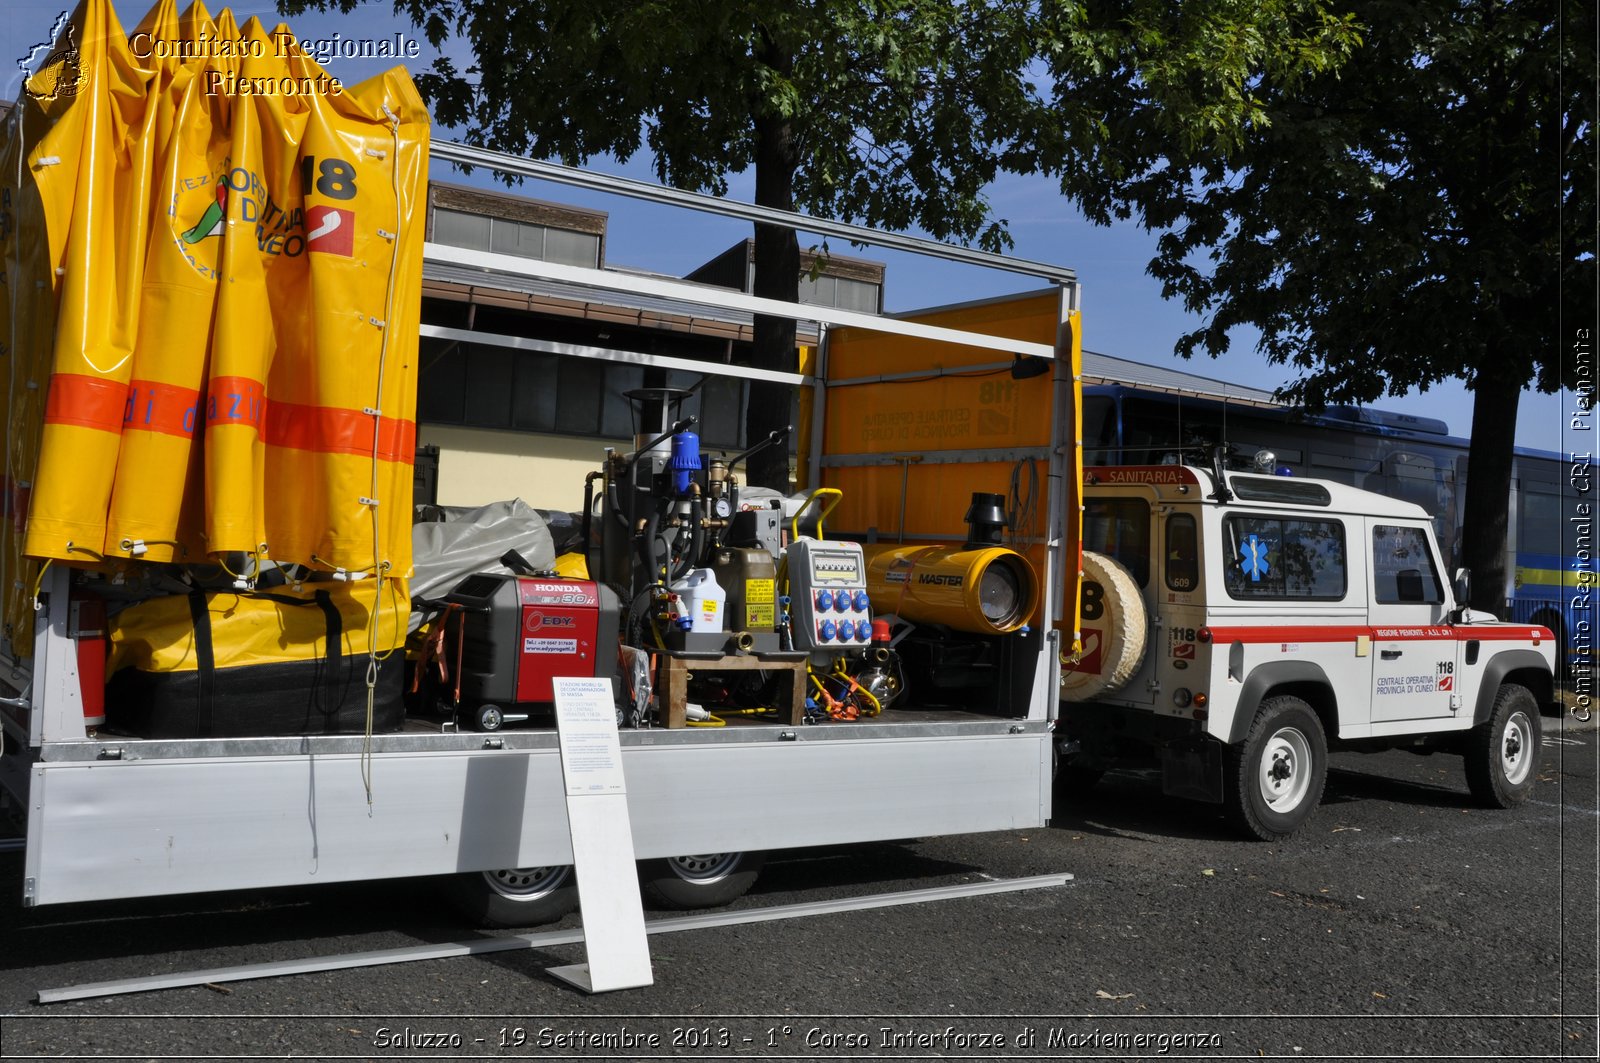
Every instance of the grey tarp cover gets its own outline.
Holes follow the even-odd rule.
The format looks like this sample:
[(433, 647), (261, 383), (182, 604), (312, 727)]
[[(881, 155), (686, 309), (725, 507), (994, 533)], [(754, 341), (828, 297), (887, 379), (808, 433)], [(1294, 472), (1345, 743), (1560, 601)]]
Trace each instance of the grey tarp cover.
[[(544, 519), (521, 499), (512, 499), (469, 509), (430, 507), (430, 515), (436, 514), (443, 519), (418, 523), (413, 526), (414, 574), (410, 589), (413, 599), (442, 599), (465, 578), (475, 573), (505, 573), (511, 571), (498, 560), (509, 550), (516, 550), (534, 569), (552, 569), (556, 555), (552, 537)], [(413, 610), (408, 627), (414, 632), (426, 618), (426, 610)]]

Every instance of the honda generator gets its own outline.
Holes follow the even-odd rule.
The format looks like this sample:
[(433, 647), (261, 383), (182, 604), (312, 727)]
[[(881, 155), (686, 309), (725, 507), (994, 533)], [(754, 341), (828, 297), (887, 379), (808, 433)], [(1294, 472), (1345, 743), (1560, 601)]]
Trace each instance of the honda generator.
[(616, 595), (602, 583), (549, 576), (480, 573), (467, 577), (445, 600), (451, 607), (445, 637), (455, 663), (457, 710), (463, 721), (481, 731), (494, 731), (504, 723), (522, 721), (553, 703), (553, 679), (560, 677), (603, 677), (616, 680), (620, 611)]

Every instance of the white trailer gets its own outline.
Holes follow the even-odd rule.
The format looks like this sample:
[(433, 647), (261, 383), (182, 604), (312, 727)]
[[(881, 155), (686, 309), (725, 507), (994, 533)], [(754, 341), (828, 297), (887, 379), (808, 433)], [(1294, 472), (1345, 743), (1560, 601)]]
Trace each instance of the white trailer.
[[(536, 902), (565, 883), (572, 858), (556, 734), (547, 728), (471, 733), (434, 725), (385, 734), (157, 740), (114, 736), (84, 725), (67, 569), (55, 565), (39, 586), (33, 654), (0, 654), (4, 739), (0, 784), (26, 823), (25, 906), (329, 882), (456, 874), (488, 891), (491, 919), (537, 922)], [(704, 854), (669, 865), (688, 887), (710, 889), (740, 867), (739, 852), (1041, 826), (1049, 816), (1060, 631), (1067, 553), (1077, 538), (1063, 526), (1077, 461), (1074, 431), (1057, 416), (1041, 501), (1046, 532), (1033, 543), (1042, 558), (1043, 621), (1016, 635), (1001, 711), (923, 711), (914, 702), (871, 719), (814, 726), (767, 723), (711, 729), (626, 728), (620, 736), (635, 851), (642, 860)], [(484, 270), (485, 283), (513, 274), (811, 321), (898, 333), (926, 342), (932, 372), (951, 342), (992, 352), (1001, 365), (1020, 355), (1051, 360), (1056, 409), (1071, 410), (1076, 387), (1069, 348), (1014, 340), (817, 307), (803, 307), (633, 274), (577, 268), (429, 244), (427, 260)], [(1062, 322), (1077, 309), (1078, 286), (1070, 271), (721, 201), (499, 156), (462, 145), (434, 144), (434, 156), (633, 195), (1044, 277), (1055, 286)], [(814, 392), (817, 424), (829, 416), (829, 390), (824, 373), (782, 378)], [(651, 361), (637, 354), (561, 344), (566, 357)], [(540, 348), (537, 339), (469, 332), (472, 342)], [(697, 371), (750, 376), (748, 368), (695, 363)]]

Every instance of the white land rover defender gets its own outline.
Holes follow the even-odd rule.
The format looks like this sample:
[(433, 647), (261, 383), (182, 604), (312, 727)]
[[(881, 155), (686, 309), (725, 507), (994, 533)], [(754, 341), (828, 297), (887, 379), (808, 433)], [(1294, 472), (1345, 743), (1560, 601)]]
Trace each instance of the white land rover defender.
[(1446, 586), (1429, 517), (1420, 507), (1332, 482), (1164, 465), (1089, 468), (1085, 474), (1081, 653), (1063, 659), (1058, 745), (1061, 781), (1067, 788), (1092, 782), (1112, 760), (1128, 755), (1158, 755), (1166, 793), (1225, 804), (1230, 820), (1246, 834), (1269, 841), (1290, 836), (1307, 821), (1322, 797), (1329, 750), (1452, 752), (1463, 755), (1471, 793), (1486, 806), (1506, 807), (1525, 800), (1533, 784), (1540, 740), (1540, 707), (1552, 699), (1554, 646), (1549, 629), (1503, 622), (1465, 608), (1467, 572)]

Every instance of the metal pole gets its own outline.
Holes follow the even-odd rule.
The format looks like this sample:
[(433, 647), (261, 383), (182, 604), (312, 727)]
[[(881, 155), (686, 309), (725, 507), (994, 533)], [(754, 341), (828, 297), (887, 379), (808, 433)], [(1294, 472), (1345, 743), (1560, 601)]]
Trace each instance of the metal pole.
[(1077, 278), (1074, 270), (1046, 263), (1012, 258), (930, 239), (886, 232), (868, 227), (816, 218), (801, 213), (777, 210), (611, 175), (594, 173), (454, 142), (434, 140), (430, 146), (430, 158), (470, 166), (481, 166), (500, 172), (586, 188), (766, 224), (776, 224), (803, 231), (1040, 278), (1068, 284)]

